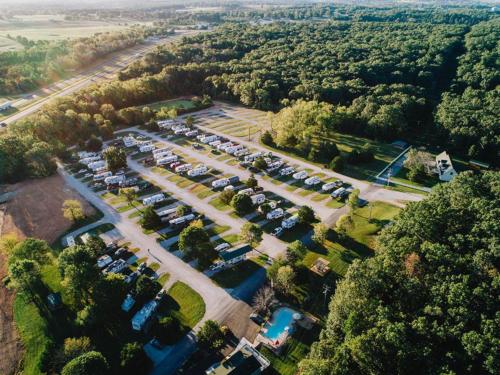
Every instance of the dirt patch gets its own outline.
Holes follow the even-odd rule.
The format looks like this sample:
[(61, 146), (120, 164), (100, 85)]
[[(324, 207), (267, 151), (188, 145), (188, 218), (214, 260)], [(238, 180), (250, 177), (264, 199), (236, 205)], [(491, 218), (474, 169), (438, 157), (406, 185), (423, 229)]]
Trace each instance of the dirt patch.
[(64, 217), (61, 209), (63, 202), (67, 199), (75, 199), (81, 202), (86, 215), (90, 216), (95, 214), (95, 209), (75, 191), (69, 187), (59, 175), (55, 175), (47, 178), (26, 181), (16, 184), (6, 186), (4, 190), (15, 193), (8, 202), (0, 206), (4, 208), (4, 214), (3, 221), (0, 221), (0, 235), (11, 233), (17, 234), (20, 238), (33, 237), (44, 239), (49, 243), (53, 243), (60, 235), (71, 227), (71, 222)]
[[(2, 282), (0, 285), (0, 356), (0, 374), (10, 375), (15, 373), (18, 368), (23, 355), (23, 349), (22, 344), (16, 329), (13, 314), (13, 306), (15, 295), (14, 291), (7, 288)], [(0, 280), (3, 280), (6, 275), (6, 259), (0, 252)]]

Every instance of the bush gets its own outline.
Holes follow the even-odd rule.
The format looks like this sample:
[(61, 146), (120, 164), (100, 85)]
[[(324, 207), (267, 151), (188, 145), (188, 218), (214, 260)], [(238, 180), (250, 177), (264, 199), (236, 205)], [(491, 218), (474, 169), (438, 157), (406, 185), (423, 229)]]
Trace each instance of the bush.
[(224, 344), (224, 334), (219, 324), (212, 320), (207, 320), (201, 328), (197, 335), (198, 341), (200, 345), (205, 348), (211, 350), (217, 350), (221, 348)]
[(267, 130), (261, 135), (260, 140), (263, 144), (270, 146), (274, 146), (274, 141), (271, 133)]
[(92, 135), (88, 140), (85, 145), (86, 150), (93, 152), (97, 152), (101, 150), (102, 146), (102, 141), (94, 135)]
[(135, 286), (134, 291), (135, 297), (138, 304), (143, 303), (154, 298), (156, 294), (161, 290), (161, 286), (158, 282), (154, 281), (146, 275), (141, 275), (138, 279)]
[(224, 190), (220, 193), (219, 197), (220, 201), (227, 205), (229, 205), (230, 204), (232, 199), (235, 195), (236, 193), (232, 190)]
[(248, 195), (244, 194), (235, 194), (231, 201), (231, 205), (234, 209), (238, 215), (244, 215), (250, 213), (253, 209), (253, 203), (251, 199)]
[(340, 156), (335, 156), (331, 161), (329, 165), (329, 168), (337, 172), (341, 172), (343, 170), (344, 166), (344, 159)]
[(307, 206), (301, 206), (298, 211), (299, 220), (301, 223), (310, 224), (314, 222), (315, 220), (315, 215), (314, 211), (311, 207)]
[(92, 351), (81, 355), (75, 358), (66, 364), (62, 370), (61, 375), (107, 375), (109, 370), (109, 366), (107, 361), (104, 356), (100, 352)]
[(152, 206), (149, 206), (144, 209), (142, 213), (142, 217), (140, 221), (141, 226), (145, 229), (151, 230), (160, 227), (162, 223), (161, 219)]
[(123, 372), (129, 374), (146, 373), (150, 369), (151, 365), (151, 361), (144, 351), (141, 344), (137, 342), (131, 343), (126, 343), (123, 347), (120, 353), (120, 366)]
[(182, 334), (180, 323), (178, 320), (172, 317), (164, 317), (159, 319), (157, 323), (155, 331), (156, 337), (162, 344), (167, 345), (171, 345), (177, 342), (180, 338)]

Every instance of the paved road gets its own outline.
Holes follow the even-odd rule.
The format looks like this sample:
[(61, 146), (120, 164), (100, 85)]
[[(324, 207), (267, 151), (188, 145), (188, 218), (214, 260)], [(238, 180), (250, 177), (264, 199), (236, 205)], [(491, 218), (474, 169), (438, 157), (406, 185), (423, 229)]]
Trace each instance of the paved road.
[[(69, 79), (57, 82), (51, 85), (46, 90), (53, 91), (53, 93), (27, 106), (11, 116), (0, 121), (9, 124), (14, 122), (39, 110), (45, 104), (52, 99), (58, 97), (68, 95), (92, 84), (96, 82), (114, 78), (115, 74), (132, 62), (140, 58), (146, 53), (159, 45), (174, 41), (189, 33), (185, 31), (177, 31), (175, 35), (132, 47), (124, 51), (117, 52), (103, 62), (93, 66), (87, 70)], [(33, 93), (23, 95), (26, 97), (39, 94), (40, 90)], [(189, 31), (190, 34), (196, 31)]]
[[(126, 238), (132, 242), (133, 246), (141, 249), (137, 256), (153, 257), (161, 263), (159, 272), (169, 272), (171, 281), (180, 280), (188, 285), (201, 295), (206, 305), (205, 315), (195, 328), (196, 331), (202, 323), (209, 319), (221, 322), (230, 315), (248, 311), (248, 305), (240, 299), (240, 295), (250, 295), (260, 284), (251, 278), (246, 282), (239, 286), (237, 290), (227, 291), (216, 285), (211, 279), (190, 266), (182, 260), (164, 249), (154, 238), (143, 233), (136, 222), (128, 218), (128, 213), (120, 213), (106, 203), (86, 185), (69, 174), (60, 165), (58, 171), (68, 184), (96, 207), (103, 212), (104, 216), (100, 221), (113, 224)], [(153, 374), (164, 375), (174, 373), (194, 349), (193, 341), (195, 332), (191, 332), (188, 336), (172, 347), (165, 348), (162, 352), (156, 351), (146, 344), (146, 349), (155, 361), (155, 368)]]

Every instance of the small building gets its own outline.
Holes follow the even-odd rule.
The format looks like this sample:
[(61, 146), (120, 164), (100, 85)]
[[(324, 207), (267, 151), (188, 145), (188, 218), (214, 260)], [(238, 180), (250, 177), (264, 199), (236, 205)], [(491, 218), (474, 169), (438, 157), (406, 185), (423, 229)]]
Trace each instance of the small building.
[(445, 150), (443, 152), (436, 156), (436, 167), (438, 175), (440, 180), (448, 182), (452, 180), (457, 174), (453, 166), (451, 159), (449, 155)]
[(54, 311), (62, 307), (62, 298), (60, 293), (58, 292), (56, 293), (52, 293), (47, 296), (47, 302), (48, 308), (52, 311)]
[(312, 271), (321, 276), (325, 276), (330, 270), (329, 263), (329, 261), (321, 257), (320, 256), (313, 264), (310, 269)]
[(156, 310), (158, 306), (158, 302), (154, 300), (151, 300), (144, 305), (132, 318), (132, 328), (137, 331), (141, 331), (152, 316)]
[(239, 246), (220, 253), (220, 258), (222, 259), (224, 266), (228, 267), (236, 264), (246, 259), (248, 253), (254, 249), (249, 245), (245, 244), (240, 246)]
[(257, 375), (263, 373), (264, 370), (270, 366), (269, 360), (253, 347), (249, 341), (244, 338), (243, 337), (233, 352), (222, 361), (213, 365), (204, 372), (208, 375), (225, 375), (234, 374)]

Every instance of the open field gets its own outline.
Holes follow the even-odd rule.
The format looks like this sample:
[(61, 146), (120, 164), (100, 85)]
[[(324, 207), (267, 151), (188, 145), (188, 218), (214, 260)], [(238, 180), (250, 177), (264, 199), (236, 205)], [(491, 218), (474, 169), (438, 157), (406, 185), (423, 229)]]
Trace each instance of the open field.
[(90, 217), (96, 215), (96, 210), (85, 200), (77, 193), (66, 185), (61, 177), (57, 174), (47, 178), (28, 180), (23, 182), (8, 186), (7, 190), (15, 193), (7, 203), (0, 206), (5, 212), (3, 221), (0, 221), (0, 235), (8, 233), (14, 233), (21, 238), (30, 237), (34, 237), (43, 239), (52, 244), (61, 234), (72, 228), (72, 223), (63, 216), (62, 209), (63, 202), (68, 199), (75, 199), (81, 202), (86, 215)]
[(159, 110), (162, 108), (178, 108), (189, 109), (196, 108), (191, 100), (183, 99), (176, 99), (174, 100), (168, 100), (156, 102), (140, 107), (148, 107), (153, 110)]
[(168, 292), (169, 299), (168, 302), (168, 307), (172, 316), (178, 319), (183, 326), (188, 329), (192, 329), (203, 317), (205, 313), (205, 304), (201, 296), (186, 284), (178, 281), (174, 283)]

